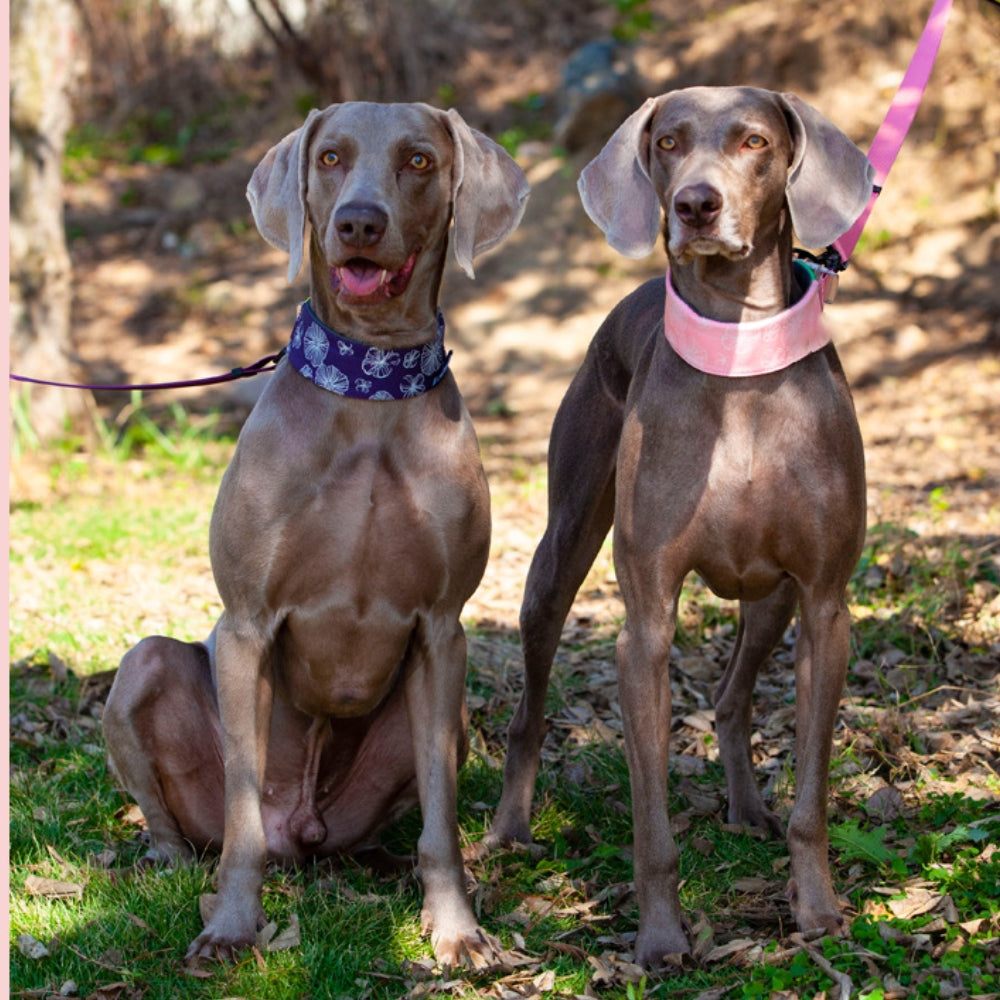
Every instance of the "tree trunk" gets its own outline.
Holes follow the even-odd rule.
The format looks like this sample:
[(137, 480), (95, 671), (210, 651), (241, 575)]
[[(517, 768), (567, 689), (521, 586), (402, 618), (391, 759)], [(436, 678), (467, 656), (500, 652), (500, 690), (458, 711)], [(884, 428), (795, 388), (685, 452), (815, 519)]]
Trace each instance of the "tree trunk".
[[(63, 222), (62, 167), (65, 138), (70, 119), (69, 90), (74, 78), (75, 46), (75, 8), (70, 0), (11, 0), (10, 117), (10, 344), (11, 372), (54, 381), (75, 381), (80, 377), (72, 358), (70, 321), (71, 269)], [(90, 401), (83, 391), (11, 384), (11, 398), (41, 442), (60, 434), (86, 409)]]

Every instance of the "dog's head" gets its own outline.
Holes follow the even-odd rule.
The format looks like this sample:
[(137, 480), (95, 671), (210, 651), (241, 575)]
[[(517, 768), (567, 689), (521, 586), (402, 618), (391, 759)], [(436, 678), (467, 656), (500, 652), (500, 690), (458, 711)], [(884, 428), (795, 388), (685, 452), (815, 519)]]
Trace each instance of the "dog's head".
[(344, 307), (380, 306), (405, 295), (413, 285), (438, 288), (451, 223), (456, 261), (472, 278), (474, 257), (506, 238), (520, 222), (529, 190), (525, 176), (514, 160), (496, 143), (467, 125), (456, 111), (441, 111), (423, 104), (383, 104), (356, 102), (311, 111), (304, 124), (271, 149), (254, 171), (247, 192), (257, 227), (268, 242), (289, 254), (288, 281), (294, 281), (300, 270), (310, 232), (314, 286), (319, 274), (328, 277), (328, 292)]
[(776, 224), (786, 204), (797, 238), (807, 247), (825, 247), (847, 231), (868, 204), (872, 191), (873, 170), (865, 155), (827, 119), (796, 96), (747, 87), (700, 87), (679, 90), (648, 100), (620, 126), (597, 157), (584, 170), (578, 183), (583, 204), (612, 247), (632, 259), (648, 255), (655, 246), (662, 210), (668, 251), (676, 260), (715, 254), (738, 260), (750, 255), (762, 225)]

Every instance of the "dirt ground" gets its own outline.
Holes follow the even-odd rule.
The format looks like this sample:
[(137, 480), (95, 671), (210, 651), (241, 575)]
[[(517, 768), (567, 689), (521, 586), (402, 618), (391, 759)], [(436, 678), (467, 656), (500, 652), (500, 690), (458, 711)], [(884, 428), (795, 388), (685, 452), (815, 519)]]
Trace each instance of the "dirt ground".
[[(1000, 165), (1000, 7), (960, 1), (953, 14), (929, 91), (835, 302), (826, 312), (854, 391), (868, 457), (870, 522), (896, 521), (919, 533), (938, 533), (975, 541), (1000, 561), (1000, 207), (996, 180)], [(184, 170), (126, 166), (67, 190), (75, 275), (74, 328), (85, 378), (100, 382), (152, 381), (214, 374), (282, 347), (305, 288), (284, 285), (285, 261), (254, 232), (242, 194), (251, 170), (265, 150), (299, 122), (277, 112), (227, 162)], [(549, 142), (529, 141), (519, 151), (534, 191), (523, 223), (512, 239), (479, 263), (474, 284), (450, 266), (442, 295), (455, 371), (479, 429), (495, 498), (494, 561), (470, 612), (513, 626), (527, 561), (545, 520), (544, 491), (524, 487), (545, 455), (548, 430), (559, 399), (600, 321), (615, 302), (665, 266), (662, 248), (645, 261), (629, 262), (607, 247), (580, 207), (574, 182), (589, 153), (560, 157)], [(658, 30), (642, 35), (635, 58), (648, 94), (694, 83), (747, 83), (800, 93), (866, 149), (906, 67), (930, 3), (820, 4), (730, 3), (701, 0), (678, 19), (674, 3), (654, 2)], [(519, 32), (517, 23), (483, 32), (455, 72), (460, 109), (475, 126), (502, 127), (512, 103), (529, 93), (554, 94), (569, 47), (608, 30), (610, 5), (582, 5), (592, 13), (567, 17), (568, 31)], [(241, 420), (267, 376), (210, 392), (180, 394), (192, 411), (219, 405)], [(121, 396), (97, 395), (109, 417), (126, 402)], [(611, 581), (602, 577), (600, 599), (615, 600)]]

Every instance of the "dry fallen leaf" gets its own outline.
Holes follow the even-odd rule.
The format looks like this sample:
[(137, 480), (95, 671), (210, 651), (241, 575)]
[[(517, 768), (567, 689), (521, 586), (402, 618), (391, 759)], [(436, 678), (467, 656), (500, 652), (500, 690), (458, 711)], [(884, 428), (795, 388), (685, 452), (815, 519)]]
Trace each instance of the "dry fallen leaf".
[(147, 824), (144, 816), (138, 805), (134, 803), (130, 803), (117, 811), (115, 817), (125, 823), (145, 829)]
[(98, 853), (90, 856), (89, 863), (96, 868), (112, 868), (117, 860), (117, 852), (111, 849), (106, 848)]
[(86, 1000), (121, 1000), (124, 996), (129, 1000), (142, 995), (130, 989), (127, 983), (121, 982), (117, 982), (100, 986)]
[(586, 951), (580, 947), (567, 942), (550, 940), (543, 943), (546, 947), (558, 953), (569, 955), (574, 961), (581, 962), (585, 961), (587, 957)]
[[(261, 947), (268, 952), (272, 952), (292, 949), (301, 946), (301, 935), (298, 914), (291, 913), (289, 919), (289, 926), (277, 934), (272, 933)], [(275, 930), (278, 925), (274, 924)]]
[(747, 951), (756, 945), (756, 940), (748, 938), (738, 938), (713, 948), (704, 955), (703, 960), (706, 964), (718, 962), (730, 957)]
[(693, 1000), (721, 1000), (730, 990), (729, 986), (713, 988), (699, 994)]
[(693, 837), (690, 842), (690, 847), (705, 857), (709, 857), (715, 852), (715, 846), (712, 841), (701, 837)]
[(682, 720), (684, 724), (700, 732), (710, 733), (714, 730), (715, 710), (701, 710), (694, 713), (684, 716)]
[(39, 896), (52, 899), (82, 899), (83, 893), (83, 886), (78, 883), (45, 878), (29, 875), (25, 882), (25, 890), (28, 895)]
[(692, 956), (696, 962), (702, 962), (704, 958), (714, 947), (714, 932), (712, 926), (704, 912), (699, 911), (690, 933), (693, 942), (692, 947)]
[(721, 798), (713, 792), (704, 790), (686, 779), (682, 779), (678, 784), (677, 791), (684, 796), (694, 814), (713, 815), (719, 812), (722, 806)]
[(556, 909), (556, 901), (543, 897), (530, 895), (524, 897), (519, 908), (538, 917), (547, 917)]
[(532, 980), (532, 986), (540, 993), (551, 992), (555, 987), (555, 974), (554, 970), (549, 969), (536, 976)]
[(921, 887), (911, 887), (906, 889), (906, 897), (901, 900), (889, 900), (887, 905), (896, 917), (902, 919), (911, 919), (916, 916), (930, 912), (940, 903), (943, 897), (941, 893), (933, 892)]
[(732, 884), (732, 890), (747, 893), (756, 893), (766, 891), (773, 883), (765, 878), (749, 876), (735, 880)]
[(35, 960), (39, 960), (49, 956), (50, 952), (46, 946), (30, 935), (26, 934), (22, 934), (17, 937), (16, 942), (19, 952), (29, 958)]
[(587, 960), (594, 970), (591, 981), (595, 988), (599, 989), (611, 986), (614, 982), (614, 974), (612, 970), (602, 958), (594, 955), (588, 955)]

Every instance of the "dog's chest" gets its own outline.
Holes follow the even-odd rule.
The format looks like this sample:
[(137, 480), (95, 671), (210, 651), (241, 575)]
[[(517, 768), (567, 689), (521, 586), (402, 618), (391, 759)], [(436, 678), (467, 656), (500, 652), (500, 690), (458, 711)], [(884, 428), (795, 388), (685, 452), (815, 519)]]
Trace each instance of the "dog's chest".
[(428, 450), (416, 461), (416, 445), (401, 452), (377, 442), (359, 444), (338, 452), (325, 471), (310, 484), (289, 484), (295, 491), (297, 502), (291, 505), (285, 533), (289, 566), (279, 567), (272, 585), (288, 585), (295, 593), (290, 598), (295, 605), (331, 602), (352, 604), (360, 617), (375, 603), (387, 603), (401, 610), (426, 607), (438, 600), (450, 568), (469, 542), (462, 532), (481, 500), (467, 484), (434, 469), (440, 467)]
[[(448, 434), (397, 428), (394, 433), (352, 432), (315, 438), (310, 448), (288, 444), (288, 438), (245, 436), (223, 486), (213, 520), (213, 563), (228, 615), (256, 619), (274, 630), (284, 697), (307, 714), (355, 716), (371, 710), (386, 696), (420, 621), (439, 614), (456, 615), (481, 578), (489, 543), (488, 493), (475, 448), (451, 425)], [(398, 405), (363, 402), (362, 406)]]
[(619, 471), (618, 536), (624, 552), (666, 552), (677, 575), (695, 569), (716, 593), (726, 598), (754, 600), (769, 592), (783, 575), (809, 576), (814, 567), (853, 551), (863, 506), (863, 469), (860, 441), (849, 398), (838, 390), (820, 365), (809, 379), (773, 377), (757, 380), (758, 385), (690, 376), (671, 384), (671, 393), (653, 393), (648, 382), (624, 428)]

